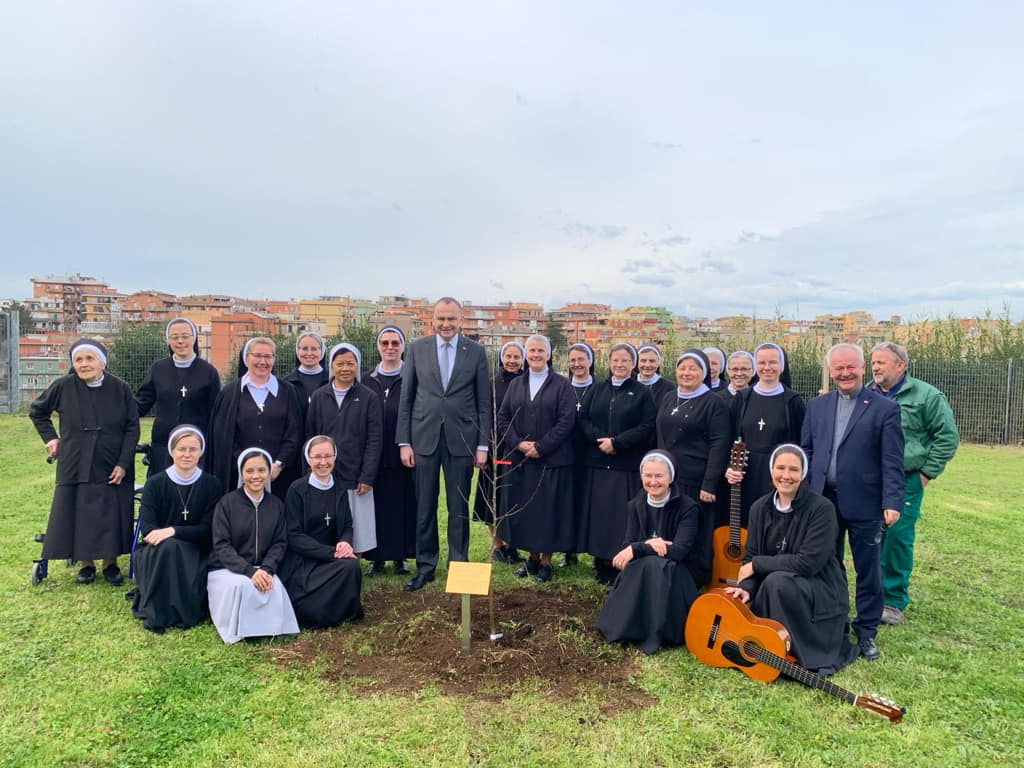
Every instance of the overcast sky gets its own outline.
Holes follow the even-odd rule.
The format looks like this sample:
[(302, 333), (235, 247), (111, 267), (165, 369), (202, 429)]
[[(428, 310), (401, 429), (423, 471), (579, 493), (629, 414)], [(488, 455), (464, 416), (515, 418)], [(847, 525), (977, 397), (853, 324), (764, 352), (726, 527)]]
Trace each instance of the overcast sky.
[(808, 318), (819, 312), (857, 310), (906, 318), (1009, 310), (1024, 315), (1024, 3), (972, 2), (827, 3), (813, 2), (408, 2), (32, 2), (0, 3), (0, 296), (26, 297), (31, 275), (80, 271), (127, 291), (150, 288), (179, 293), (229, 293), (260, 298), (450, 294), (480, 302), (528, 299), (552, 307), (568, 301), (661, 305), (690, 316), (740, 313)]

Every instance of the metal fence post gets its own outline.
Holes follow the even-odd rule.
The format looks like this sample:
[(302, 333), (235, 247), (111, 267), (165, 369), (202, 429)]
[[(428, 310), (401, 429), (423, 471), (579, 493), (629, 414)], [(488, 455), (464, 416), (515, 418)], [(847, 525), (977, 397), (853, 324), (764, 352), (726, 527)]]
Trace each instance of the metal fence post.
[(1006, 394), (1004, 406), (1004, 421), (1003, 444), (1009, 444), (1010, 440), (1010, 428), (1012, 385), (1013, 360), (1011, 357), (1007, 362)]

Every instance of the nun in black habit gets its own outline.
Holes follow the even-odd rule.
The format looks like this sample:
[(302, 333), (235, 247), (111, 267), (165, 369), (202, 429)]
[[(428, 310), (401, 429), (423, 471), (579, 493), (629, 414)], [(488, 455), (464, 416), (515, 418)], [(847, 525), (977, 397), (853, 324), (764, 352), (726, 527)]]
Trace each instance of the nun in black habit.
[(780, 381), (787, 366), (785, 353), (779, 345), (767, 341), (757, 347), (754, 354), (757, 379), (753, 386), (742, 391), (731, 401), (730, 418), (732, 432), (736, 439), (745, 443), (748, 453), (748, 459), (745, 472), (727, 468), (725, 476), (729, 484), (742, 483), (740, 501), (741, 525), (746, 528), (751, 503), (773, 489), (769, 458), (773, 450), (782, 443), (799, 443), (805, 412), (804, 401), (800, 395)]
[[(56, 380), (30, 404), (29, 415), (50, 456), (57, 456), (56, 485), (42, 551), (43, 558), (77, 560), (81, 565), (76, 581), (81, 584), (91, 583), (96, 576), (95, 559), (103, 558), (103, 577), (115, 587), (123, 582), (116, 556), (130, 552), (133, 530), (134, 452), (140, 435), (137, 406), (129, 385), (106, 371), (107, 353), (101, 342), (81, 338), (71, 346), (69, 355), (74, 371)], [(59, 436), (51, 418), (55, 410), (59, 415)]]
[(186, 628), (199, 623), (207, 612), (207, 574), (213, 510), (225, 491), (217, 478), (200, 468), (199, 463), (205, 447), (205, 438), (199, 428), (192, 425), (181, 425), (170, 432), (168, 443), (172, 464), (163, 471), (149, 478), (143, 491), (140, 512), (140, 539), (134, 554), (136, 588), (130, 592), (133, 616), (141, 620), (144, 628), (159, 633), (172, 626)]
[(347, 493), (336, 484), (333, 474), (336, 452), (333, 438), (318, 434), (305, 443), (303, 454), (311, 469), (309, 474), (295, 481), (288, 490), (286, 505), (288, 532), (288, 549), (279, 574), (287, 590), (299, 624), (306, 629), (333, 626), (343, 621), (361, 618), (363, 614), (360, 598), (361, 588), (361, 570), (351, 544), (353, 531)]
[(287, 526), (284, 504), (269, 491), (272, 457), (261, 448), (249, 448), (240, 452), (237, 464), (239, 488), (223, 496), (215, 507), (212, 525), (212, 543), (207, 586), (211, 620), (225, 643), (234, 643), (244, 638), (297, 634), (299, 628), (286, 588), (277, 573), (287, 549)]
[(213, 406), (221, 390), (220, 375), (211, 364), (199, 357), (197, 328), (191, 320), (179, 317), (170, 321), (165, 328), (165, 335), (171, 355), (154, 362), (136, 395), (139, 416), (144, 417), (153, 409), (154, 417), (150, 441), (148, 477), (158, 475), (171, 464), (168, 448), (168, 438), (172, 430), (180, 424), (196, 425), (205, 429), (209, 422)]
[(589, 552), (594, 558), (596, 580), (608, 584), (615, 575), (610, 561), (620, 549), (626, 525), (626, 503), (640, 491), (639, 462), (645, 453), (655, 426), (656, 409), (648, 388), (631, 376), (636, 364), (636, 352), (630, 344), (620, 343), (612, 346), (609, 352), (609, 379), (593, 385), (584, 399), (578, 417), (579, 428), (586, 443), (586, 471), (583, 487), (582, 518), (580, 522), (577, 551)]
[(377, 547), (365, 554), (371, 563), (366, 572), (368, 576), (383, 573), (386, 560), (393, 560), (395, 574), (411, 573), (404, 560), (415, 556), (416, 503), (413, 470), (402, 465), (395, 437), (402, 384), (403, 358), (406, 337), (397, 326), (385, 326), (378, 332), (376, 340), (380, 361), (376, 368), (364, 381), (365, 386), (377, 394), (382, 414), (382, 436), (381, 453), (376, 476), (373, 482), (375, 520)]
[[(493, 546), (491, 556), (494, 561), (511, 564), (524, 562), (515, 547), (510, 547), (494, 530), (495, 510), (501, 510), (501, 497), (503, 488), (507, 483), (508, 465), (495, 465), (493, 460), (500, 459), (496, 448), (502, 437), (497, 428), (497, 415), (507, 390), (512, 381), (524, 373), (525, 347), (517, 341), (508, 341), (499, 349), (499, 369), (490, 382), (493, 412), (490, 431), (491, 439), (491, 460), (478, 472), (473, 511), (474, 519), (487, 525), (491, 531)], [(501, 479), (496, 489), (494, 484), (496, 475)]]
[(782, 444), (770, 455), (769, 464), (775, 490), (757, 500), (751, 508), (747, 540), (736, 587), (726, 587), (728, 593), (748, 603), (755, 616), (779, 621), (789, 632), (792, 652), (800, 665), (820, 675), (830, 675), (857, 658), (860, 649), (849, 641), (847, 622), (849, 595), (845, 572), (835, 554), (838, 523), (834, 505), (804, 482), (808, 468), (807, 456), (796, 444)]
[(330, 375), (322, 364), (326, 355), (325, 340), (317, 333), (308, 330), (298, 336), (295, 346), (295, 368), (282, 379), (294, 387), (298, 399), (300, 415), (300, 423), (304, 432), (309, 403), (315, 391), (329, 382)]
[(700, 502), (702, 511), (701, 525), (694, 551), (694, 560), (706, 564), (703, 584), (710, 577), (712, 536), (714, 524), (714, 507), (720, 482), (724, 474), (729, 455), (730, 429), (726, 403), (710, 390), (710, 366), (703, 351), (692, 349), (684, 352), (677, 358), (676, 367), (677, 388), (675, 395), (664, 398), (657, 415), (657, 446), (672, 455), (676, 471), (676, 482), (683, 494)]
[[(567, 369), (575, 403), (574, 408), (577, 419), (573, 435), (573, 515), (578, 524), (583, 520), (583, 505), (587, 450), (588, 444), (579, 427), (579, 415), (582, 409), (585, 396), (594, 384), (594, 353), (592, 348), (584, 342), (577, 342), (569, 346), (567, 354)], [(573, 548), (566, 551), (558, 563), (559, 567), (567, 567), (578, 563), (577, 551)]]
[(709, 386), (714, 392), (718, 393), (724, 386), (725, 381), (724, 377), (726, 364), (726, 357), (724, 352), (721, 348), (714, 346), (709, 346), (702, 350), (708, 360), (709, 366)]
[(306, 426), (308, 434), (327, 435), (334, 439), (337, 450), (334, 475), (341, 488), (346, 489), (354, 527), (352, 547), (360, 555), (377, 548), (375, 502), (373, 488), (381, 456), (383, 441), (382, 411), (377, 393), (359, 382), (361, 361), (359, 349), (350, 343), (340, 343), (331, 349), (328, 358), (332, 376), (331, 382), (315, 392), (310, 403)]
[(736, 350), (727, 358), (726, 369), (728, 376), (728, 385), (717, 390), (727, 402), (750, 385), (754, 370), (754, 356), (746, 350)]
[(660, 376), (660, 367), (662, 360), (661, 351), (654, 345), (648, 344), (640, 347), (638, 351), (637, 380), (642, 384), (649, 387), (656, 407), (659, 406), (663, 397), (674, 390), (673, 383)]
[(498, 533), (511, 547), (527, 549), (530, 554), (526, 564), (517, 571), (517, 576), (533, 575), (538, 581), (545, 582), (552, 578), (552, 552), (570, 550), (575, 544), (577, 521), (573, 515), (572, 492), (572, 438), (575, 425), (575, 401), (569, 381), (548, 367), (551, 353), (550, 341), (540, 334), (528, 337), (525, 347), (528, 371), (510, 383), (497, 416), (498, 433), (501, 437), (497, 452), (505, 459), (511, 461), (501, 499)]
[(245, 344), (240, 355), (237, 380), (229, 382), (223, 389), (215, 402), (211, 416), (206, 467), (221, 481), (226, 489), (237, 486), (237, 459), (244, 447), (259, 447), (272, 457), (271, 480), (276, 482), (276, 494), (283, 502), (288, 484), (300, 474), (302, 435), (298, 397), (293, 386), (278, 380), (273, 371), (276, 346), (270, 338), (254, 337)]
[(627, 527), (623, 546), (613, 559), (613, 566), (619, 571), (596, 622), (597, 628), (609, 642), (632, 642), (644, 653), (652, 654), (662, 645), (681, 645), (684, 639), (684, 628), (690, 606), (697, 595), (697, 584), (693, 571), (701, 566), (692, 559), (700, 522), (700, 508), (696, 501), (682, 494), (674, 483), (675, 469), (672, 458), (666, 451), (654, 450), (645, 455), (639, 467), (643, 489), (627, 506)]

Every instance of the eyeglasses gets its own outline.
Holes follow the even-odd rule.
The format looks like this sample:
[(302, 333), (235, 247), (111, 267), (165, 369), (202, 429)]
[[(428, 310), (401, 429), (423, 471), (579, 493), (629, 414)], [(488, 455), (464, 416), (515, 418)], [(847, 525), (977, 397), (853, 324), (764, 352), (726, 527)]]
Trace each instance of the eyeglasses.
[(192, 334), (176, 334), (168, 337), (169, 341), (188, 341), (194, 338)]
[(315, 455), (310, 455), (309, 458), (310, 462), (317, 462), (335, 458), (334, 454), (317, 454)]
[(401, 347), (401, 342), (397, 340), (383, 340), (378, 343), (382, 347)]
[(257, 360), (265, 361), (274, 359), (274, 354), (256, 353), (250, 352), (247, 357)]

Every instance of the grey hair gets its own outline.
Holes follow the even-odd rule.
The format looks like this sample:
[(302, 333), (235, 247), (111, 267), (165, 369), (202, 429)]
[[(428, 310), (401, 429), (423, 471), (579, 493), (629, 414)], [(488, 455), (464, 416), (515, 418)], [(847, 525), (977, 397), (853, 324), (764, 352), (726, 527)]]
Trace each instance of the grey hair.
[(826, 365), (831, 366), (831, 357), (834, 352), (843, 349), (847, 349), (856, 351), (859, 363), (864, 364), (865, 360), (863, 348), (859, 345), (851, 343), (844, 343), (846, 342), (833, 345), (827, 351), (824, 358)]
[(906, 347), (891, 341), (883, 341), (874, 345), (871, 350), (872, 355), (877, 351), (884, 350), (890, 352), (902, 361), (906, 368), (909, 364), (909, 359)]

